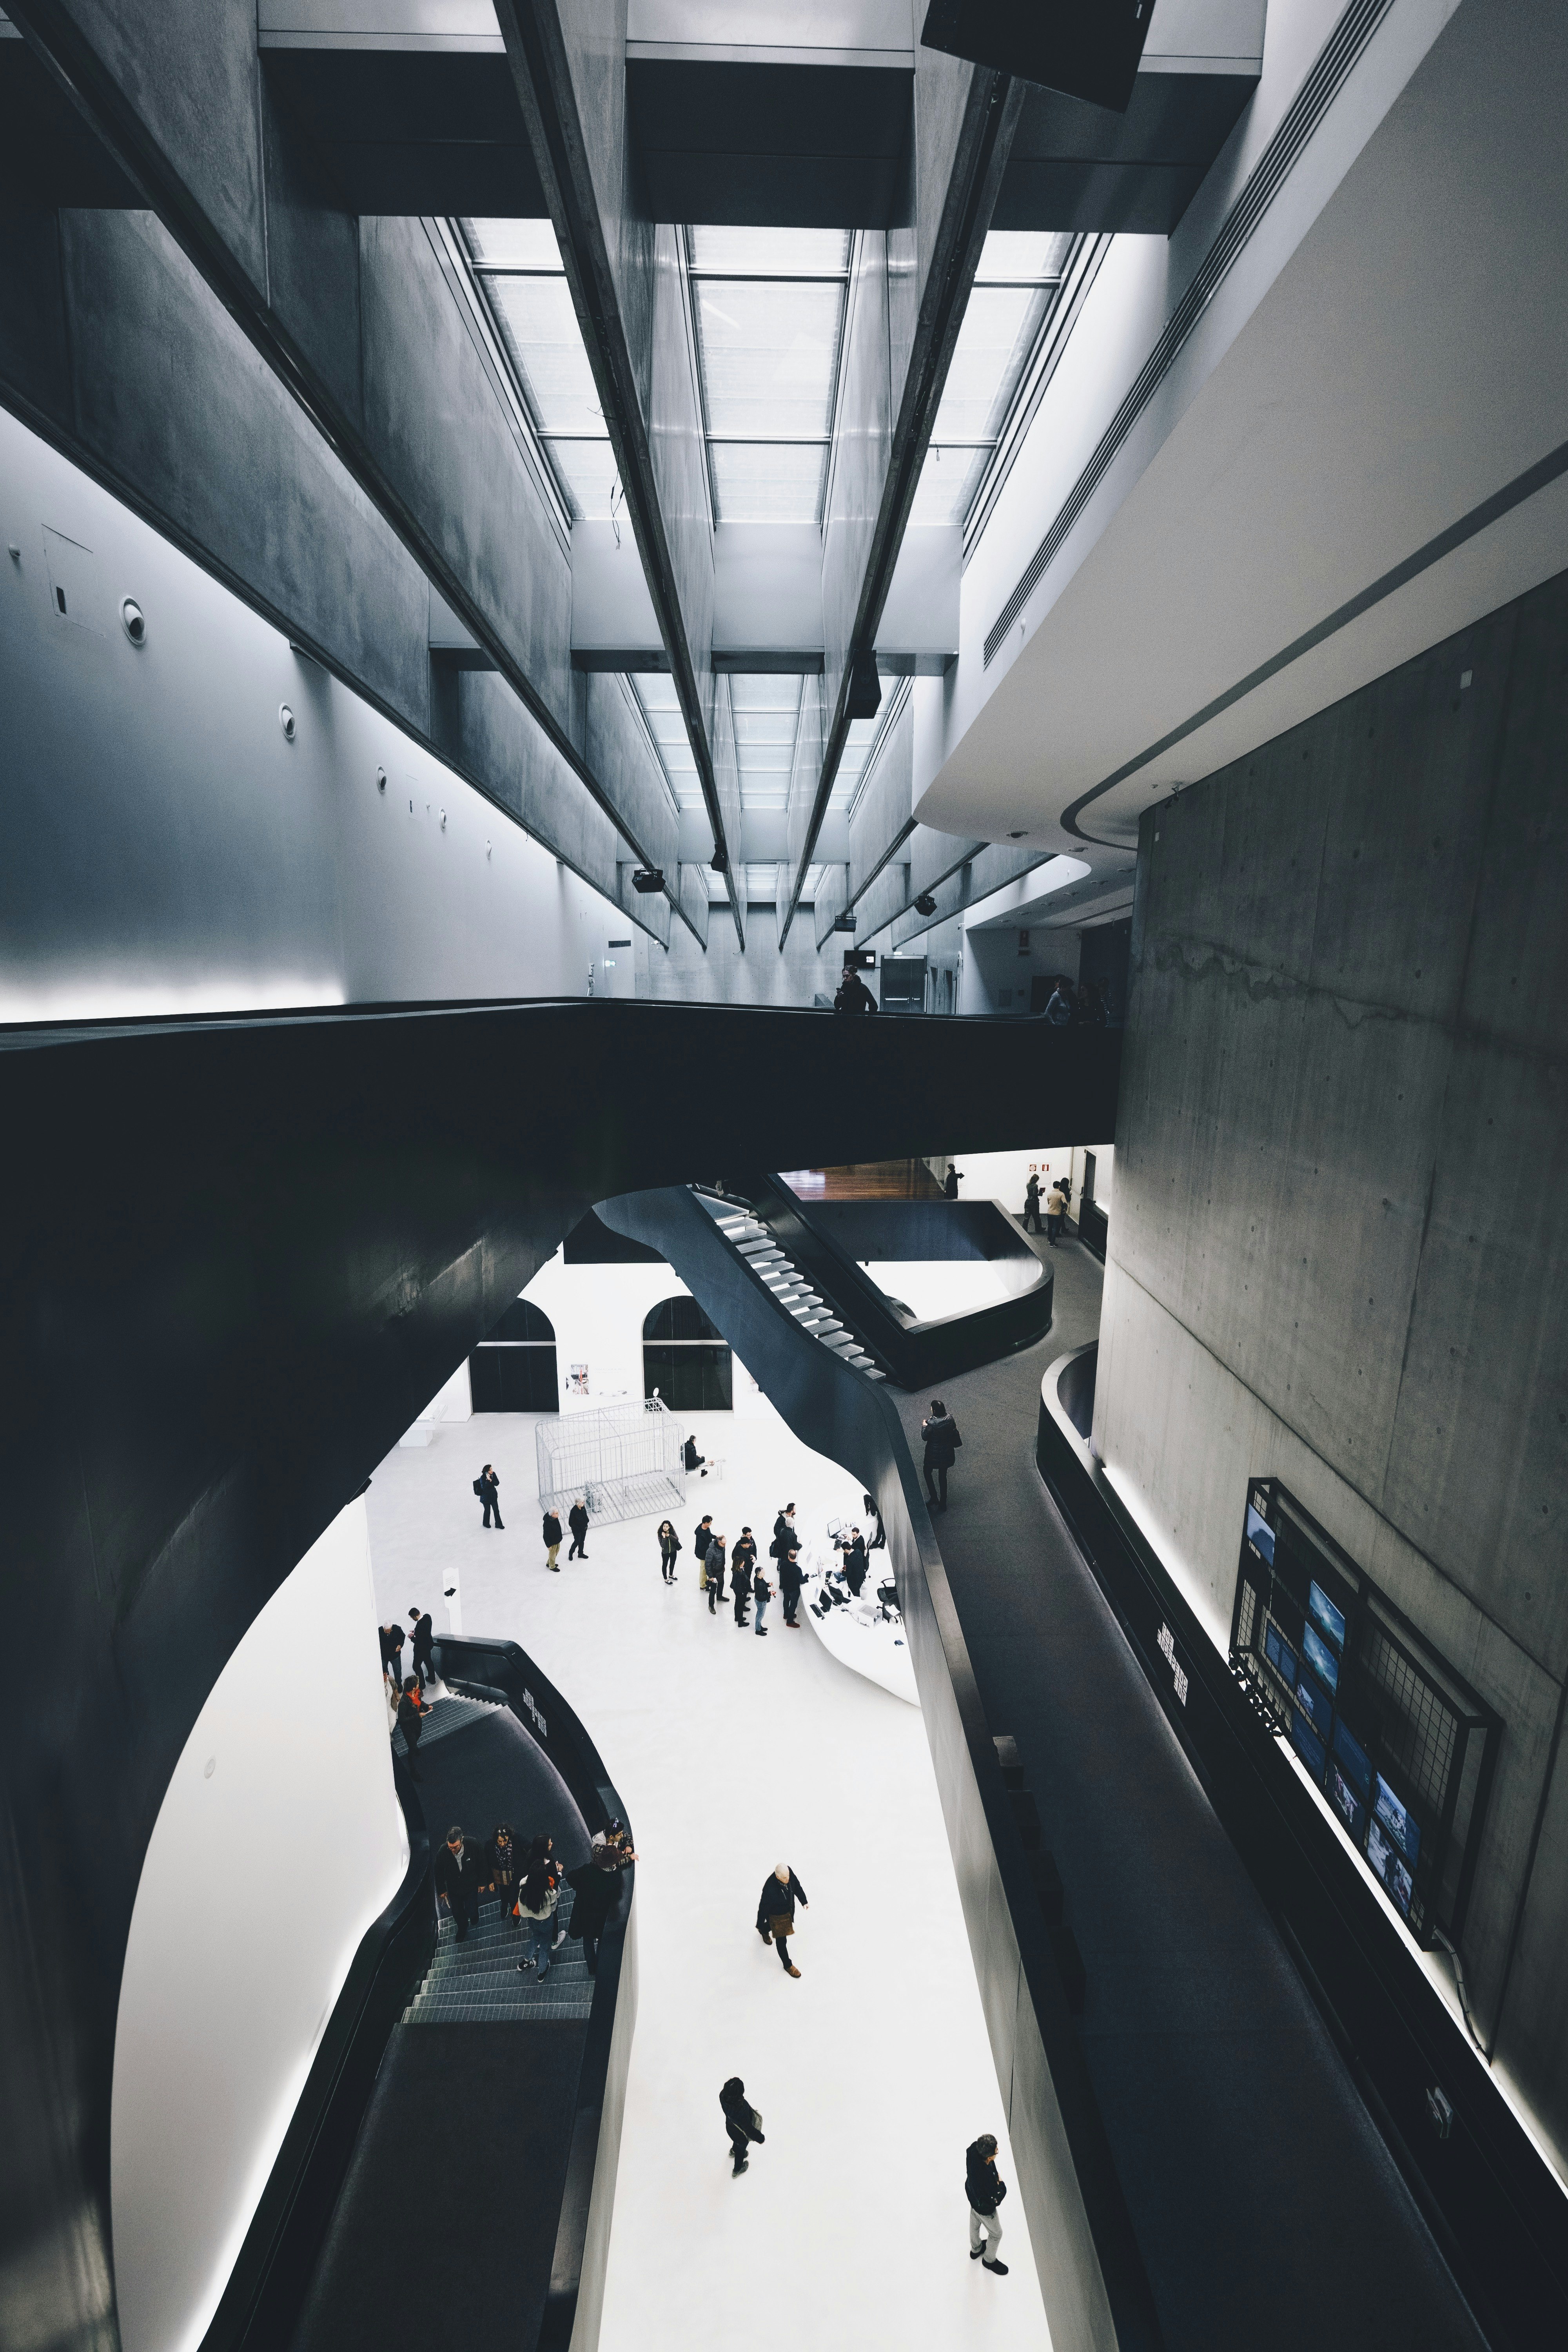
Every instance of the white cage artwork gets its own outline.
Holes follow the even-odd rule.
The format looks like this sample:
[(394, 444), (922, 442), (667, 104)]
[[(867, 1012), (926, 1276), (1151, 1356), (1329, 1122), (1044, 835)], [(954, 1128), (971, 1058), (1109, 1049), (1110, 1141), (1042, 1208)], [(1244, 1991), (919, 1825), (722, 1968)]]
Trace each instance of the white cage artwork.
[(668, 1412), (639, 1403), (541, 1418), (537, 1425), (538, 1488), (542, 1506), (556, 1508), (563, 1517), (575, 1498), (581, 1496), (592, 1519), (608, 1523), (668, 1511), (685, 1503), (684, 1429)]

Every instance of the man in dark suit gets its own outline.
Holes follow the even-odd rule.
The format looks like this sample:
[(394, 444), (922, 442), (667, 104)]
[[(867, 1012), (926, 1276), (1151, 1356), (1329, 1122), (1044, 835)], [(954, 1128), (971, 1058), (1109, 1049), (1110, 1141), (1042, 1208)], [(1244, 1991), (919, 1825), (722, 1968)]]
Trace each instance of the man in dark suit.
[(469, 1924), (478, 1927), (479, 1889), (486, 1877), (486, 1863), (482, 1848), (467, 1841), (461, 1825), (455, 1825), (448, 1831), (447, 1842), (436, 1853), (434, 1867), (437, 1894), (446, 1895), (455, 1923), (457, 1940), (465, 1940)]
[(784, 1622), (789, 1628), (800, 1630), (796, 1612), (804, 1579), (796, 1548), (792, 1542), (786, 1548), (779, 1564), (779, 1578), (784, 1607)]
[(420, 1611), (417, 1605), (411, 1605), (408, 1612), (412, 1625), (412, 1669), (421, 1686), (434, 1683), (436, 1676), (433, 1660), (433, 1622), (428, 1612)]
[(568, 1514), (568, 1524), (573, 1540), (568, 1551), (568, 1560), (575, 1555), (586, 1561), (585, 1540), (589, 1524), (589, 1516), (582, 1497), (578, 1497), (574, 1501)]

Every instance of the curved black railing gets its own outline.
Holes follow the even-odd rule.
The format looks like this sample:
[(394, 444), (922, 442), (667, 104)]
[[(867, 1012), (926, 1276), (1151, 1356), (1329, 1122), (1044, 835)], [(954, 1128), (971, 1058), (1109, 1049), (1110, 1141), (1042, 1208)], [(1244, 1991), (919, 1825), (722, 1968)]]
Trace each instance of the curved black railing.
[[(778, 1174), (754, 1174), (739, 1181), (741, 1190), (784, 1249), (904, 1389), (919, 1390), (954, 1373), (974, 1368), (1040, 1340), (1051, 1328), (1054, 1274), (994, 1202), (983, 1201), (804, 1202)], [(882, 1290), (859, 1264), (860, 1260), (984, 1260), (1002, 1268), (1012, 1294), (1005, 1299), (952, 1316), (923, 1320)]]

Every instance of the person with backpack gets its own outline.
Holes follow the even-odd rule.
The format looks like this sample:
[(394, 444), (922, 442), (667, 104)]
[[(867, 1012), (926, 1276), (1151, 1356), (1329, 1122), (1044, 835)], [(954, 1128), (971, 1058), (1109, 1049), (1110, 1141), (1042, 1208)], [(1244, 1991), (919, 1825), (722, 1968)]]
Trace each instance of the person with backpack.
[(490, 1528), (492, 1509), (494, 1514), (494, 1527), (500, 1530), (504, 1525), (500, 1517), (499, 1500), (499, 1478), (491, 1464), (487, 1463), (474, 1483), (473, 1491), (484, 1507), (483, 1527)]
[(948, 1473), (954, 1462), (956, 1451), (963, 1442), (954, 1421), (940, 1400), (932, 1400), (930, 1416), (921, 1423), (921, 1435), (924, 1446), (923, 1467), (931, 1510), (945, 1510), (948, 1503)]
[(563, 1539), (562, 1523), (553, 1507), (547, 1507), (543, 1514), (542, 1525), (542, 1538), (547, 1553), (546, 1568), (554, 1572), (560, 1572), (557, 1554)]
[(984, 2267), (996, 2275), (1005, 2275), (1009, 2267), (996, 2257), (1003, 2233), (996, 2210), (1006, 2193), (1005, 2184), (1000, 2179), (994, 2161), (998, 2144), (994, 2135), (984, 2134), (966, 2151), (965, 2191), (969, 2208), (971, 2260), (981, 2259)]
[(533, 1949), (516, 1962), (517, 1972), (522, 1973), (531, 1967), (537, 1968), (536, 1981), (542, 1985), (548, 1976), (553, 1945), (563, 1938), (564, 1931), (557, 1934), (556, 1919), (561, 1877), (547, 1839), (536, 1838), (531, 1850), (529, 1870), (519, 1889), (514, 1910)]

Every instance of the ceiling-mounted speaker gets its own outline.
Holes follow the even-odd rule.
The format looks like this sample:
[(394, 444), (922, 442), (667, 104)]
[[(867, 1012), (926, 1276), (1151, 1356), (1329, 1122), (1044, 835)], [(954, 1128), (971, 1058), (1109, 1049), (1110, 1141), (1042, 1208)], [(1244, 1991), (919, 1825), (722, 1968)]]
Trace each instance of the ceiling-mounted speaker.
[(924, 45), (1117, 112), (1124, 112), (1131, 100), (1155, 0), (931, 0), (921, 37)]
[(879, 709), (881, 697), (880, 680), (875, 651), (859, 651), (851, 656), (849, 687), (846, 706), (846, 716), (851, 720), (875, 718)]

